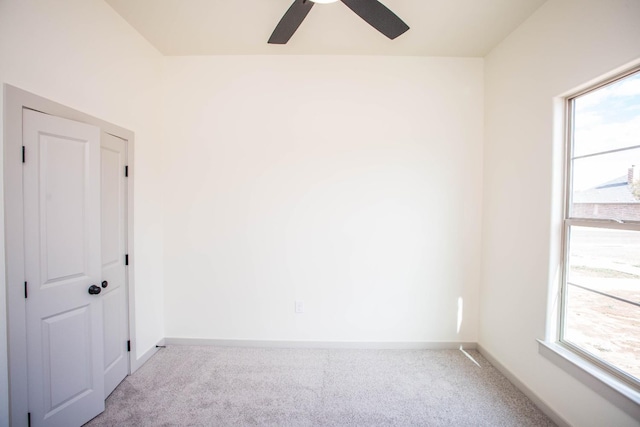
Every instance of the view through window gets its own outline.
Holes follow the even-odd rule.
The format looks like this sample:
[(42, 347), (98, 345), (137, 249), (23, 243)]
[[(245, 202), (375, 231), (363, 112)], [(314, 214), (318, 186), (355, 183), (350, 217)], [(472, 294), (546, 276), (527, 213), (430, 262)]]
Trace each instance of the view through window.
[(640, 70), (634, 73), (570, 99), (569, 155), (565, 228), (565, 268), (560, 340), (575, 350), (635, 385), (640, 387)]

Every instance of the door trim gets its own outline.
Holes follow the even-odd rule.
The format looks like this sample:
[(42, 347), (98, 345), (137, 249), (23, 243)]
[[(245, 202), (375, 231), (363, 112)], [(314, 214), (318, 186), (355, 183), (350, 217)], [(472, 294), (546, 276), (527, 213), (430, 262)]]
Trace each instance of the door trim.
[(28, 409), (26, 320), (26, 307), (24, 293), (24, 234), (23, 211), (22, 142), (22, 113), (24, 108), (96, 126), (105, 132), (127, 141), (127, 151), (129, 170), (129, 176), (127, 182), (127, 250), (130, 262), (127, 270), (128, 330), (130, 339), (133, 345), (129, 354), (129, 373), (134, 371), (142, 364), (136, 363), (135, 306), (135, 288), (134, 275), (135, 261), (133, 231), (134, 222), (133, 213), (133, 198), (134, 180), (132, 171), (134, 163), (134, 133), (128, 130), (73, 109), (4, 83), (4, 179), (5, 241), (8, 363), (9, 389), (9, 419), (12, 426), (26, 426)]

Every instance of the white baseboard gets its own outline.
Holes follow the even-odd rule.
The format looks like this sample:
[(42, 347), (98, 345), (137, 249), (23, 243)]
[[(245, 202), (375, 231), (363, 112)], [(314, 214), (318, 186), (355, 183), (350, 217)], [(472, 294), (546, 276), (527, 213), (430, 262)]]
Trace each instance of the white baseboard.
[(132, 374), (145, 364), (159, 349), (157, 346), (163, 346), (165, 339), (161, 339), (155, 346), (151, 348), (141, 356), (136, 359), (131, 357), (131, 374)]
[(479, 344), (477, 344), (477, 350), (487, 361), (499, 371), (514, 385), (522, 392), (543, 412), (560, 427), (572, 427), (569, 423), (557, 413), (535, 393), (502, 364), (484, 348)]
[(424, 349), (433, 350), (459, 349), (460, 347), (471, 350), (476, 349), (477, 345), (475, 342), (358, 342), (326, 341), (279, 341), (257, 340), (235, 340), (168, 337), (164, 339), (164, 345), (197, 346), (243, 347), (280, 348), (303, 348), (326, 349), (377, 349), (420, 350)]

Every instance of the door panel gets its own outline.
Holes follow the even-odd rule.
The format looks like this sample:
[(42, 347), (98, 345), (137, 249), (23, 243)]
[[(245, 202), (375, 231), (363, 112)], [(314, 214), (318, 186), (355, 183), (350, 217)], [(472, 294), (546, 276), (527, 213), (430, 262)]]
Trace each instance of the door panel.
[(43, 286), (73, 278), (86, 277), (89, 266), (86, 254), (88, 249), (85, 244), (89, 225), (86, 218), (88, 203), (84, 176), (87, 166), (89, 145), (85, 141), (81, 141), (62, 135), (40, 134), (40, 164), (39, 185), (41, 189), (40, 204), (42, 217), (41, 228), (43, 273), (45, 273)]
[(103, 297), (103, 307), (105, 331), (104, 342), (104, 352), (105, 376), (111, 367), (125, 356), (124, 352), (126, 344), (122, 342), (122, 338), (118, 328), (107, 327), (106, 325), (111, 325), (118, 324), (122, 316), (121, 300), (122, 300), (121, 289), (115, 289)]
[(124, 172), (124, 161), (123, 154), (117, 150), (117, 141), (113, 141), (115, 138), (109, 135), (103, 135), (104, 140), (101, 149), (101, 169), (102, 177), (101, 181), (102, 189), (102, 262), (103, 268), (107, 267), (120, 262), (124, 253), (122, 245), (123, 241), (122, 237), (119, 232), (122, 231), (122, 223), (121, 213), (123, 209), (120, 193), (123, 185), (123, 180), (121, 176)]
[(104, 410), (103, 345), (102, 306), (99, 295), (90, 295), (87, 291), (90, 285), (99, 285), (101, 276), (100, 181), (100, 131), (96, 127), (24, 109), (23, 116), (23, 138), (27, 159), (23, 168), (25, 251), (25, 277), (28, 284), (28, 297), (26, 301), (29, 407), (33, 426), (62, 426), (81, 425)]
[(129, 364), (127, 350), (128, 331), (127, 322), (126, 267), (125, 263), (126, 245), (126, 211), (126, 179), (124, 174), (126, 162), (126, 141), (105, 133), (102, 135), (101, 152), (101, 168), (102, 254), (102, 280), (107, 281), (107, 287), (102, 290), (103, 314), (105, 396), (109, 395), (126, 376), (129, 370)]
[[(83, 306), (65, 313), (54, 315), (42, 321), (43, 336), (43, 351), (44, 359), (52, 362), (44, 367), (45, 388), (52, 390), (46, 397), (45, 413), (51, 413), (72, 401), (91, 391), (91, 373), (90, 364), (86, 363), (86, 357), (92, 353), (89, 344), (91, 340), (89, 326), (91, 322), (89, 307)], [(75, 371), (78, 375), (68, 376), (67, 373)]]

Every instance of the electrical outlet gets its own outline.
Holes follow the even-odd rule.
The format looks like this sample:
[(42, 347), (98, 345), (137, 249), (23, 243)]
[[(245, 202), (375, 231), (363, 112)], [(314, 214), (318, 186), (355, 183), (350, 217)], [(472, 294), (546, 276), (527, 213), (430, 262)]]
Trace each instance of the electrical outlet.
[(305, 302), (296, 300), (295, 303), (295, 313), (300, 314), (304, 312), (304, 303)]

